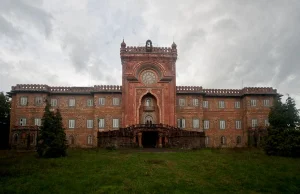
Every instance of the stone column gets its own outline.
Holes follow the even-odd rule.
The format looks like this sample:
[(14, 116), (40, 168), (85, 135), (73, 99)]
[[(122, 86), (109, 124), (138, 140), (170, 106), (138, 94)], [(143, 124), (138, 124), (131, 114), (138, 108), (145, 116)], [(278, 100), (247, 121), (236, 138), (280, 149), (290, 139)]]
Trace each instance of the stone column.
[(161, 148), (162, 148), (162, 133), (159, 133), (159, 138), (158, 147)]
[(139, 132), (138, 135), (138, 144), (141, 149), (143, 147), (142, 142), (142, 132)]

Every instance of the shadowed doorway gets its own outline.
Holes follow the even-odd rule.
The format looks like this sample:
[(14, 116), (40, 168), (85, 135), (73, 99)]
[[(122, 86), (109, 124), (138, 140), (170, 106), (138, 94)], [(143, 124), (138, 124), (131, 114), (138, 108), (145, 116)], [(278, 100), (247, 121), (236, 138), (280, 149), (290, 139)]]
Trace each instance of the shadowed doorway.
[(156, 146), (156, 145), (158, 138), (158, 132), (152, 131), (146, 131), (148, 132), (143, 132), (142, 137), (142, 144), (144, 148), (155, 148)]

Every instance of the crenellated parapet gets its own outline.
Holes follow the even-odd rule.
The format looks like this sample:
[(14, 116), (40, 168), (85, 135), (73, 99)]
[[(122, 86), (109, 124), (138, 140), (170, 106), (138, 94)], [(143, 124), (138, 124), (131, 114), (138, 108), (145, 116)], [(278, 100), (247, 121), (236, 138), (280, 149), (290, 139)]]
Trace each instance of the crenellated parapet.
[(122, 86), (118, 85), (95, 85), (94, 88), (94, 92), (106, 92), (104, 91), (111, 92), (121, 92), (122, 90)]
[(203, 89), (203, 92), (208, 96), (241, 96), (242, 94), (241, 95), (241, 90), (237, 89)]
[[(127, 47), (122, 51), (129, 53), (143, 53), (147, 52), (146, 47), (139, 47), (133, 46), (129, 46)], [(172, 53), (172, 48), (168, 47), (153, 47), (152, 50), (153, 53)]]
[(49, 87), (49, 92), (52, 93), (91, 93), (89, 92), (93, 91), (93, 87)]
[(203, 90), (202, 86), (176, 86), (176, 89), (177, 93), (202, 93), (203, 91)]
[(277, 90), (272, 88), (273, 87), (246, 87), (242, 89), (242, 93), (245, 94), (276, 94), (277, 92)]
[(17, 84), (16, 86), (12, 86), (12, 91), (35, 91), (44, 92), (48, 92), (49, 88), (49, 86), (48, 85), (38, 84)]

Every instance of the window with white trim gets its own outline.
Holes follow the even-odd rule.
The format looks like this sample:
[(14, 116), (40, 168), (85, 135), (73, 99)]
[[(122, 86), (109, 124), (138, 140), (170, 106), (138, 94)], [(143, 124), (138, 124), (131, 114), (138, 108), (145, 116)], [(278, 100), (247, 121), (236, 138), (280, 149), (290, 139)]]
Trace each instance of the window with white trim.
[(20, 100), (20, 105), (22, 106), (26, 106), (28, 102), (28, 98), (26, 97), (21, 97)]
[(270, 100), (268, 99), (264, 99), (263, 101), (263, 105), (267, 107), (269, 107), (270, 103)]
[(225, 129), (226, 127), (226, 125), (225, 120), (220, 120), (220, 129)]
[(199, 119), (194, 119), (192, 120), (193, 124), (193, 128), (195, 129), (198, 129), (200, 127), (199, 124)]
[(185, 119), (177, 119), (177, 127), (181, 128), (185, 128)]
[(181, 98), (179, 100), (179, 106), (185, 106), (186, 102), (185, 104), (185, 99)]
[(119, 119), (113, 119), (113, 128), (119, 128)]
[(257, 127), (258, 123), (258, 120), (256, 119), (252, 119), (251, 124), (252, 127)]
[(203, 108), (208, 108), (208, 105), (209, 107), (208, 101), (203, 101)]
[(92, 127), (93, 129), (93, 120), (87, 120), (87, 128), (91, 129)]
[(93, 99), (88, 99), (87, 101), (87, 105), (88, 107), (92, 107), (93, 105)]
[(93, 140), (92, 135), (88, 135), (87, 142), (90, 146), (92, 143), (92, 138)]
[(75, 120), (74, 119), (70, 119), (69, 122), (69, 129), (71, 129), (75, 128)]
[(208, 146), (209, 144), (209, 136), (206, 136), (205, 139), (205, 145)]
[(104, 97), (100, 97), (99, 100), (99, 105), (103, 106), (104, 104), (105, 106), (105, 98)]
[(119, 101), (120, 101), (119, 98), (113, 98), (113, 104), (114, 106), (118, 106), (120, 104)]
[(256, 106), (257, 102), (257, 100), (255, 99), (251, 99), (250, 102), (250, 106)]
[(209, 120), (204, 120), (204, 129), (209, 129)]
[(224, 145), (226, 144), (226, 138), (227, 137), (223, 136), (221, 138), (221, 144)]
[(269, 126), (270, 124), (269, 125), (269, 120), (267, 119), (265, 119), (264, 124), (265, 122), (265, 126)]
[(50, 101), (50, 105), (53, 107), (57, 106), (57, 99), (51, 99)]
[(101, 129), (105, 127), (105, 119), (104, 118), (100, 118), (98, 122), (98, 126), (100, 130)]
[(19, 122), (20, 126), (26, 126), (26, 118), (20, 118)]
[(240, 120), (236, 120), (235, 124), (236, 122), (236, 129), (241, 129), (241, 121)]
[(42, 105), (43, 103), (43, 98), (40, 96), (36, 97), (35, 98), (35, 105)]
[(240, 101), (236, 101), (234, 105), (235, 105), (235, 108), (240, 108)]
[(41, 118), (35, 118), (34, 121), (34, 125), (37, 126), (41, 126)]
[(192, 105), (195, 106), (199, 106), (199, 99), (192, 99)]
[(69, 99), (69, 106), (71, 107), (75, 106), (75, 99)]
[(219, 101), (219, 108), (225, 108), (225, 102), (223, 101)]

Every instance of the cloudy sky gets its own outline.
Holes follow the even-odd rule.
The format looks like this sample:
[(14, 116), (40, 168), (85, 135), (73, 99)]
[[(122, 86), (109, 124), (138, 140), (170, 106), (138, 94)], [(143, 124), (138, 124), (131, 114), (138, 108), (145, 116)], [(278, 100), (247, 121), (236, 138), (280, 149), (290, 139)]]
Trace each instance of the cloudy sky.
[(150, 38), (155, 46), (171, 46), (173, 39), (178, 46), (177, 77), (177, 85), (199, 85), (205, 88), (239, 88), (247, 86), (260, 87), (264, 86), (273, 87), (283, 94), (289, 94), (296, 99), (297, 106), (300, 107), (300, 9), (300, 0), (220, 0), (216, 1), (212, 0), (172, 0), (168, 1), (164, 0), (130, 0), (126, 1), (110, 0), (0, 0), (0, 91), (8, 92), (12, 85), (41, 83), (56, 86), (84, 86), (106, 84), (121, 84), (121, 66), (119, 52), (120, 44), (124, 36), (126, 44), (133, 46), (141, 46)]

